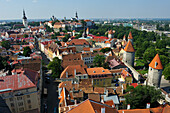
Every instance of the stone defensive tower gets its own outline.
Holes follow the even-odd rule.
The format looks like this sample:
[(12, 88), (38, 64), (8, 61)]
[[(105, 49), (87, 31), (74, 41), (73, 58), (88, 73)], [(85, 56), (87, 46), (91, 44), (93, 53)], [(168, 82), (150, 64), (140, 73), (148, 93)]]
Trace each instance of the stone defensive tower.
[(147, 84), (151, 86), (160, 87), (161, 78), (162, 74), (163, 66), (162, 66), (160, 58), (158, 54), (154, 57), (154, 58), (149, 65), (148, 76), (147, 80)]
[(128, 41), (128, 43), (124, 49), (123, 57), (123, 61), (127, 63), (132, 66), (134, 66), (135, 53), (135, 49), (134, 49), (132, 44), (131, 41)]

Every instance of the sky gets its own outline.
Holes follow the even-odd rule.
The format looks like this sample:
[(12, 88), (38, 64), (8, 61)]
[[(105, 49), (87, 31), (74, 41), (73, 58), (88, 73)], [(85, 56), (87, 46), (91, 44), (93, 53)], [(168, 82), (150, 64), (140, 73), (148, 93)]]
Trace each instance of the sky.
[(28, 19), (48, 19), (53, 15), (57, 18), (63, 18), (65, 17), (69, 19), (70, 18), (75, 16), (75, 13), (77, 10), (79, 18), (85, 18), (83, 19), (92, 18), (170, 18), (170, 0), (0, 0), (0, 20), (13, 19), (22, 19), (22, 13), (24, 8)]

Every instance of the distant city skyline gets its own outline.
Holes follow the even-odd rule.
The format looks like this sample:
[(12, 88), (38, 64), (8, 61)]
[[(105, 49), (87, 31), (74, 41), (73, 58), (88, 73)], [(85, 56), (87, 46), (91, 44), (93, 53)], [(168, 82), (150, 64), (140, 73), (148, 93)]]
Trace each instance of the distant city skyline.
[(23, 8), (26, 12), (26, 15), (28, 19), (48, 19), (53, 15), (57, 18), (62, 18), (67, 17), (65, 18), (70, 18), (75, 16), (75, 13), (77, 10), (79, 18), (170, 18), (170, 14), (169, 13), (170, 9), (169, 4), (170, 4), (170, 0), (96, 0), (98, 1), (91, 0), (87, 0), (83, 1), (77, 0), (72, 1), (70, 0), (64, 0), (60, 1), (56, 0), (0, 0), (0, 20), (15, 19), (22, 19), (23, 14)]

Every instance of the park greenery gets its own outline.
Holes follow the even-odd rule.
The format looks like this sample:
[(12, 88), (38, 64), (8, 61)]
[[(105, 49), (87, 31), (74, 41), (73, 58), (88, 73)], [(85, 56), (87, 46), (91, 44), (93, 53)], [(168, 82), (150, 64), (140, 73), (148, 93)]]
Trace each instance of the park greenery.
[(24, 47), (23, 54), (24, 56), (29, 57), (32, 52), (30, 48), (31, 47), (26, 46), (28, 47)]
[(164, 99), (163, 95), (162, 94), (160, 89), (155, 89), (155, 87), (149, 86), (142, 86), (140, 85), (135, 88), (132, 86), (128, 86), (126, 90), (126, 92), (130, 92), (129, 93), (125, 95), (125, 97), (126, 101), (125, 99), (126, 104), (130, 104), (131, 108), (134, 109), (142, 109), (146, 108), (146, 104), (149, 103), (150, 103), (151, 107), (158, 107), (158, 105), (159, 105), (157, 101), (161, 100), (159, 99)]
[(1, 44), (1, 46), (7, 49), (8, 50), (9, 49), (11, 44), (10, 45), (10, 41), (2, 41)]
[(50, 70), (52, 70), (52, 77), (55, 78), (59, 78), (62, 71), (61, 62), (61, 60), (57, 57), (53, 58), (53, 60), (48, 64), (47, 68)]
[(104, 55), (96, 55), (94, 59), (93, 63), (95, 67), (102, 67), (103, 66), (105, 62), (105, 58)]

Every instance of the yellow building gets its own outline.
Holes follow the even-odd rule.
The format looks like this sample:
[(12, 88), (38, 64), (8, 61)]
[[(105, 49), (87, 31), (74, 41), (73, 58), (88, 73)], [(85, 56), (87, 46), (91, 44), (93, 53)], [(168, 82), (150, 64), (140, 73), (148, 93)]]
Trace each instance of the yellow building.
[(121, 76), (122, 81), (124, 81), (126, 83), (132, 83), (133, 79), (131, 74), (129, 73), (124, 69), (123, 71), (122, 69)]
[(107, 69), (102, 68), (104, 67), (96, 67), (94, 68), (87, 68), (87, 72), (89, 76), (90, 79), (92, 79), (92, 82), (93, 86), (104, 87), (105, 86), (109, 86), (107, 87), (111, 86), (112, 78), (113, 80), (112, 73)]

